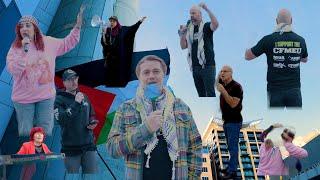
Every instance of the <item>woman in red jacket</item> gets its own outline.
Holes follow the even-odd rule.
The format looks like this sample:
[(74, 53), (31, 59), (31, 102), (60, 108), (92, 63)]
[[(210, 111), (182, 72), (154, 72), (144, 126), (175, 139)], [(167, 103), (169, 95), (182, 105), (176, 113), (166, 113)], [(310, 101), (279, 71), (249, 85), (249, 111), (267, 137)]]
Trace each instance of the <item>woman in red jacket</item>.
[[(17, 154), (21, 155), (34, 154), (48, 154), (52, 153), (49, 149), (46, 144), (43, 143), (45, 136), (45, 132), (43, 128), (41, 127), (33, 127), (30, 132), (30, 140), (29, 142), (25, 142), (17, 153)], [(34, 163), (30, 164), (28, 164), (24, 165), (22, 170), (21, 172), (20, 179), (25, 180), (30, 180), (33, 178), (32, 177), (36, 171), (36, 164)]]
[(42, 154), (40, 153), (47, 154), (52, 153), (49, 149), (46, 144), (43, 143), (45, 136), (45, 132), (43, 128), (41, 127), (34, 127), (31, 129), (30, 136), (30, 140), (29, 142), (25, 142), (17, 153), (18, 154), (22, 155), (27, 154)]

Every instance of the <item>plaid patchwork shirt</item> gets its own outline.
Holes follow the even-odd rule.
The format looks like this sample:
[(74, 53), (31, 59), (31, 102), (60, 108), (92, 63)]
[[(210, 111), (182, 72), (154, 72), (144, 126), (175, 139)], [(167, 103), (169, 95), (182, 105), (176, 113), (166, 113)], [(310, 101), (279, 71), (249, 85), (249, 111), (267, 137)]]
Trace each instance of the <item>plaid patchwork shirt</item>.
[[(137, 111), (135, 98), (122, 104), (117, 111), (108, 138), (107, 144), (106, 144), (108, 153), (113, 157), (116, 158), (124, 157), (125, 161), (125, 179), (141, 180), (143, 176), (144, 156), (144, 147), (149, 139), (150, 140), (152, 136), (147, 127), (142, 121), (139, 112)], [(200, 176), (202, 168), (202, 141), (190, 109), (182, 100), (176, 98), (174, 104), (173, 112), (175, 117), (179, 151), (179, 155), (177, 160), (175, 163), (175, 179), (184, 180), (200, 179)]]

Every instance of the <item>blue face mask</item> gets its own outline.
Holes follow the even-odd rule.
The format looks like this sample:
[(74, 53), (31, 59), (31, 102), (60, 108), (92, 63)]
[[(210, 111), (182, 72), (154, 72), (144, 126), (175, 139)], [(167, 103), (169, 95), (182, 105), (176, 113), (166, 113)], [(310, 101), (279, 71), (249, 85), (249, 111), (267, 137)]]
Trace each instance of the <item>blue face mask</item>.
[(153, 84), (148, 84), (145, 88), (144, 93), (145, 97), (150, 99), (153, 98), (157, 97), (161, 95), (161, 92), (158, 85), (155, 83), (151, 83)]

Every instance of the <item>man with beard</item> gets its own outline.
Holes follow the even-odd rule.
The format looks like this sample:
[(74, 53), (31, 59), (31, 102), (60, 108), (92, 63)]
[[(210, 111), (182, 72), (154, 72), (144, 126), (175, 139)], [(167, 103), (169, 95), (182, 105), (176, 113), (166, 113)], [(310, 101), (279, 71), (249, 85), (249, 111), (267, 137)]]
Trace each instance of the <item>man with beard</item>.
[[(188, 21), (187, 26), (181, 25), (179, 31), (180, 41), (180, 45), (182, 49), (188, 49), (188, 63), (192, 72), (195, 84), (199, 97), (216, 97), (214, 88), (216, 72), (213, 45), (213, 33), (218, 27), (218, 22), (216, 18), (213, 14), (203, 2), (198, 6), (193, 6), (190, 10), (190, 15), (191, 21)], [(202, 18), (201, 8), (203, 8), (208, 14), (210, 18), (211, 22), (204, 22)]]

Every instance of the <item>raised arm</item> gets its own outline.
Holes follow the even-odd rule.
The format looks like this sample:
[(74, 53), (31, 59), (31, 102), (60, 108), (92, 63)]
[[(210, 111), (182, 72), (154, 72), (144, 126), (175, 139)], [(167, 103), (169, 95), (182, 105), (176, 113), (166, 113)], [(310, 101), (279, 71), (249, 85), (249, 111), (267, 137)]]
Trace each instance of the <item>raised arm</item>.
[(216, 17), (214, 15), (211, 11), (207, 6), (205, 3), (200, 3), (199, 6), (203, 8), (208, 14), (210, 18), (211, 21), (210, 28), (213, 32), (218, 28), (219, 24)]
[(133, 25), (128, 27), (129, 28), (128, 30), (128, 34), (127, 32), (128, 36), (133, 37), (135, 36), (135, 34), (140, 26), (144, 21), (147, 17), (145, 16), (141, 18), (138, 22)]
[(76, 24), (69, 34), (69, 35), (62, 39), (57, 39), (56, 44), (57, 42), (57, 56), (63, 55), (72, 49), (76, 46), (80, 39), (80, 34), (81, 28), (83, 21), (83, 12), (85, 8), (84, 6), (81, 6), (80, 10), (77, 16), (77, 22)]
[(260, 139), (263, 143), (264, 141), (267, 136), (274, 128), (278, 128), (283, 127), (283, 125), (279, 123), (276, 123), (272, 125), (265, 130), (264, 130), (260, 136)]

